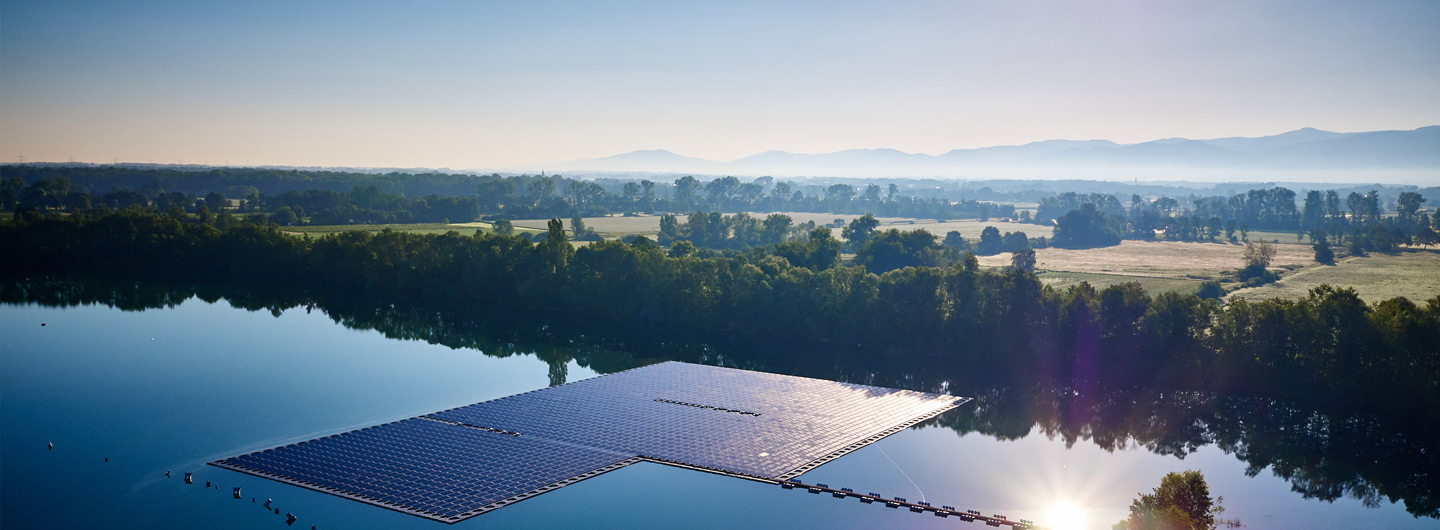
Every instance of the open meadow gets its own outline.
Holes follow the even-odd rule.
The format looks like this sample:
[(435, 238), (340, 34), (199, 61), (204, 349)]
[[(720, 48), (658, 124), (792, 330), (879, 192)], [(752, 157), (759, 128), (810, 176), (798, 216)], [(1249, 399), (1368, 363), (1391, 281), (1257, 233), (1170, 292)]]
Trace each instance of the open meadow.
[(1155, 293), (1174, 291), (1185, 293), (1193, 293), (1198, 289), (1203, 280), (1187, 278), (1173, 278), (1116, 274), (1104, 274), (1057, 271), (1038, 271), (1037, 276), (1043, 284), (1059, 289), (1063, 289), (1086, 282), (1098, 290), (1114, 285), (1126, 283), (1137, 283), (1148, 292)]
[(1440, 295), (1440, 250), (1407, 250), (1394, 254), (1373, 253), (1367, 256), (1354, 256), (1341, 259), (1333, 266), (1313, 263), (1302, 269), (1283, 275), (1279, 282), (1259, 287), (1237, 290), (1227, 297), (1231, 300), (1241, 299), (1254, 300), (1281, 298), (1296, 299), (1306, 297), (1311, 289), (1323, 284), (1355, 289), (1363, 300), (1372, 303), (1403, 296), (1418, 304), (1423, 304), (1430, 299)]
[[(1042, 282), (1060, 289), (1086, 281), (1096, 288), (1136, 281), (1150, 292), (1178, 291), (1194, 292), (1204, 280), (1222, 279), (1224, 274), (1242, 267), (1244, 244), (1125, 240), (1116, 246), (1080, 250), (1051, 248), (1036, 249), (1037, 272)], [(1379, 254), (1342, 258), (1334, 267), (1314, 263), (1313, 250), (1307, 245), (1293, 243), (1294, 235), (1251, 231), (1252, 241), (1280, 241), (1272, 267), (1283, 274), (1280, 282), (1255, 288), (1242, 288), (1231, 293), (1227, 299), (1303, 298), (1314, 287), (1324, 284), (1354, 288), (1369, 303), (1403, 295), (1418, 303), (1440, 295), (1440, 250), (1409, 250), (1393, 255)], [(941, 223), (931, 220), (900, 218), (880, 218), (881, 228), (905, 230), (925, 229), (940, 237), (954, 229), (973, 242), (986, 226), (995, 226), (1002, 232), (1021, 231), (1032, 237), (1052, 235), (1050, 226), (992, 221), (964, 220)], [(304, 226), (287, 227), (282, 230), (293, 235), (321, 235), (349, 231), (379, 232), (385, 230), (439, 235), (453, 230), (467, 235), (477, 230), (492, 231), (490, 222)], [(610, 240), (634, 234), (654, 237), (658, 233), (660, 216), (613, 216), (584, 218), (587, 227)], [(814, 221), (821, 225), (839, 219), (852, 220), (859, 215), (799, 213), (785, 213), (798, 223)], [(548, 220), (514, 220), (516, 233), (544, 233)], [(1011, 253), (978, 257), (982, 267), (1005, 267), (1011, 264)], [(572, 229), (569, 219), (561, 219), (567, 229)], [(767, 213), (751, 213), (758, 218)], [(589, 242), (571, 242), (579, 246)]]
[[(492, 224), (483, 222), (469, 222), (467, 223), (429, 223), (322, 225), (292, 226), (282, 228), (282, 232), (293, 235), (325, 235), (349, 231), (372, 232), (380, 232), (386, 230), (423, 234), (443, 234), (454, 230), (463, 234), (473, 234), (475, 230), (489, 231), (493, 230)], [(543, 224), (540, 230), (527, 229), (515, 226), (516, 233), (540, 232), (545, 230)]]
[[(1244, 244), (1123, 240), (1120, 245), (1088, 249), (1069, 249), (1049, 248), (1036, 250), (1037, 268), (1044, 282), (1060, 287), (1086, 281), (1097, 287), (1133, 281), (1139, 282), (1151, 291), (1177, 290), (1192, 292), (1205, 280), (1220, 279), (1224, 272), (1239, 269), (1243, 263)], [(1313, 263), (1313, 250), (1307, 246), (1283, 243), (1276, 246), (1277, 252), (1271, 268), (1286, 269)], [(1011, 264), (1011, 253), (979, 257), (980, 265), (1000, 268)]]
[[(1244, 244), (1124, 240), (1119, 245), (1088, 249), (1069, 249), (1049, 248), (1036, 250), (1037, 269), (1043, 270), (1167, 278), (1216, 279), (1221, 272), (1235, 270), (1243, 265)], [(1307, 246), (1280, 243), (1271, 268), (1283, 268), (1313, 263), (1313, 250)], [(1010, 252), (980, 258), (980, 264), (988, 266), (1008, 266), (1011, 260)]]
[[(877, 217), (881, 230), (896, 229), (903, 231), (922, 229), (942, 238), (950, 231), (959, 231), (966, 239), (978, 239), (985, 226), (994, 226), (1002, 233), (1022, 231), (1029, 237), (1052, 237), (1053, 229), (1049, 226), (1011, 222), (997, 219), (982, 221), (972, 219), (942, 222), (932, 219)], [(660, 215), (647, 215), (633, 216), (611, 215), (603, 217), (591, 217), (583, 218), (586, 227), (609, 239), (632, 235), (655, 236), (659, 231)], [(795, 225), (813, 221), (818, 225), (832, 224), (838, 219), (848, 223), (862, 215), (850, 214), (830, 214), (795, 212), (779, 212), (792, 218)], [(513, 220), (514, 227), (541, 230), (546, 230), (548, 219)], [(750, 216), (762, 219), (771, 213), (750, 212)], [(567, 230), (571, 229), (570, 219), (561, 219)], [(676, 215), (680, 222), (685, 223), (688, 215)], [(837, 230), (835, 237), (841, 237)]]

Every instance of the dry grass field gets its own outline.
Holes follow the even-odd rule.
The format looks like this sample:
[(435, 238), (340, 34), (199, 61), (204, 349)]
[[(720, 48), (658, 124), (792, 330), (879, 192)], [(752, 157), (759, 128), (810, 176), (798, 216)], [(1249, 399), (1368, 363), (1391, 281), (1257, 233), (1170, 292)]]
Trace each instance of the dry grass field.
[(1313, 264), (1300, 270), (1284, 275), (1279, 282), (1255, 288), (1237, 290), (1229, 295), (1228, 300), (1241, 299), (1302, 298), (1308, 296), (1309, 290), (1323, 284), (1355, 289), (1361, 298), (1370, 303), (1403, 296), (1418, 304), (1440, 295), (1440, 250), (1408, 250), (1394, 255), (1374, 253), (1368, 256), (1343, 258), (1333, 266)]
[[(1161, 278), (1198, 280), (1217, 278), (1221, 272), (1239, 269), (1242, 265), (1244, 245), (1223, 243), (1199, 243), (1125, 240), (1116, 246), (1079, 250), (1049, 248), (1036, 250), (1037, 268), (1041, 270)], [(1312, 248), (1303, 245), (1279, 244), (1272, 268), (1283, 268), (1314, 263)], [(996, 255), (980, 257), (980, 264), (988, 266), (1004, 266), (1010, 264), (1011, 256), (1008, 252)]]
[(939, 223), (934, 220), (916, 220), (915, 225), (898, 225), (888, 226), (882, 225), (881, 229), (894, 228), (902, 230), (923, 229), (943, 238), (949, 231), (958, 231), (963, 237), (972, 242), (979, 239), (981, 232), (988, 226), (994, 226), (1002, 234), (1012, 232), (1020, 232), (1025, 233), (1027, 237), (1044, 237), (1048, 238), (1053, 236), (1053, 228), (1049, 226), (1024, 223), (1016, 223), (993, 219), (988, 221), (968, 220), (951, 221), (943, 223)]

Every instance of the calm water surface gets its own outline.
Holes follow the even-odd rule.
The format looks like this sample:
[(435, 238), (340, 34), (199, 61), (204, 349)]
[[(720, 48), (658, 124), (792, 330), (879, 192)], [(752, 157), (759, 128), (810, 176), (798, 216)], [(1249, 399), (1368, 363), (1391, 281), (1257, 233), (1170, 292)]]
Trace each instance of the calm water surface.
[[(348, 329), (318, 311), (287, 309), (280, 316), (192, 299), (172, 308), (130, 312), (103, 306), (0, 305), (0, 526), (7, 528), (285, 528), (284, 516), (260, 508), (266, 498), (300, 518), (294, 527), (343, 528), (733, 528), (756, 527), (843, 528), (981, 528), (985, 526), (780, 489), (770, 485), (648, 463), (631, 466), (451, 526), (205, 465), (214, 459), (545, 387), (554, 379), (557, 367), (530, 355), (490, 356), (481, 351), (387, 338), (377, 331)], [(1438, 528), (1436, 519), (1416, 518), (1386, 499), (1373, 509), (1350, 497), (1328, 502), (1304, 498), (1267, 469), (1247, 477), (1245, 463), (1213, 446), (1200, 447), (1182, 460), (1132, 446), (1111, 452), (1083, 440), (1072, 445), (1038, 432), (1007, 440), (932, 425), (904, 431), (807, 473), (800, 479), (1051, 523), (1058, 528), (1107, 528), (1122, 517), (1135, 493), (1152, 489), (1166, 472), (1199, 468), (1207, 477), (1213, 494), (1224, 496), (1227, 514), (1257, 529)], [(569, 382), (597, 375), (572, 361), (562, 369)], [(1058, 509), (1075, 506), (1085, 522), (1056, 520)], [(975, 413), (973, 403), (941, 419), (950, 423)], [(183, 485), (183, 472), (195, 473), (196, 484)], [(234, 486), (243, 487), (243, 500), (230, 498)]]

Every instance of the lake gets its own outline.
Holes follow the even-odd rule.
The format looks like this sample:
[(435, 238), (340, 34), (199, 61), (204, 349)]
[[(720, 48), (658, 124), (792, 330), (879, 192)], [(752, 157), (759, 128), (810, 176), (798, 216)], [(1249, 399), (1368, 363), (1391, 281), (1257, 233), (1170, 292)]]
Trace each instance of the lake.
[[(408, 325), (301, 305), (256, 310), (255, 304), (180, 291), (132, 305), (93, 295), (58, 304), (17, 301), (13, 290), (0, 312), (0, 521), (3, 528), (282, 528), (286, 518), (259, 507), (267, 499), (299, 518), (294, 527), (440, 529), (449, 525), (205, 465), (219, 458), (545, 387), (662, 359), (666, 356), (557, 340), (465, 339), (472, 331)], [(717, 349), (673, 355), (680, 359), (978, 397), (976, 401), (810, 471), (799, 479), (1031, 520), (1057, 528), (1106, 528), (1123, 517), (1135, 494), (1152, 490), (1167, 471), (1201, 469), (1231, 516), (1254, 528), (1437, 528), (1437, 519), (1407, 514), (1407, 503), (1433, 503), (1434, 478), (1415, 466), (1434, 463), (1431, 433), (1393, 432), (1361, 422), (1366, 439), (1345, 434), (1354, 422), (1262, 402), (1223, 402), (1179, 394), (1136, 405), (1065, 389), (1016, 389), (926, 373), (923, 367), (854, 371), (792, 359), (770, 363)], [(643, 462), (455, 524), (459, 528), (732, 528), (755, 527), (852, 528), (982, 526), (657, 464)], [(1326, 425), (1323, 439), (1313, 435), (1317, 421)], [(194, 473), (195, 485), (182, 484), (185, 472)], [(1077, 512), (1084, 521), (1059, 518)], [(237, 485), (245, 498), (231, 499)], [(73, 305), (79, 299), (102, 303)]]

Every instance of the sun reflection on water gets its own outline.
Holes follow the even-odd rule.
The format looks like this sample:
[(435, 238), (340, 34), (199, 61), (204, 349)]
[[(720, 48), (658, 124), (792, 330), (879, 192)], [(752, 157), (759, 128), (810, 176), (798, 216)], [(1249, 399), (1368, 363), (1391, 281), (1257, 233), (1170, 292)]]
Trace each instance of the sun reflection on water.
[(1068, 501), (1057, 501), (1047, 509), (1045, 519), (1037, 522), (1051, 530), (1082, 530), (1088, 528), (1084, 510), (1075, 503)]

